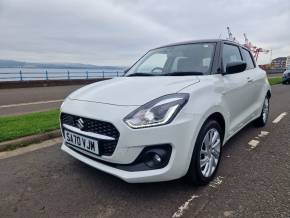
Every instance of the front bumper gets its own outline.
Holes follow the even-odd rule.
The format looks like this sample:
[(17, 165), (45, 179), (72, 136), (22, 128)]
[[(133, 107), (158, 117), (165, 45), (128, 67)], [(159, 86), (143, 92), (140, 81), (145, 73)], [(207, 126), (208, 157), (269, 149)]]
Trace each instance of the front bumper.
[[(120, 131), (120, 136), (114, 153), (110, 156), (95, 156), (95, 160), (78, 152), (63, 143), (62, 150), (79, 160), (93, 167), (118, 177), (128, 182), (151, 182), (171, 180), (179, 178), (186, 174), (190, 161), (196, 137), (196, 130), (198, 121), (196, 115), (180, 112), (177, 116), (170, 124), (162, 126), (142, 129), (130, 129), (123, 121), (124, 117), (139, 106), (120, 106), (98, 103), (73, 100), (67, 99), (60, 110), (65, 113), (76, 115), (93, 119), (106, 121), (111, 123)], [(144, 148), (148, 146), (159, 145), (165, 144), (170, 145), (172, 149), (170, 158), (167, 165), (160, 169), (156, 169), (132, 172), (115, 168), (112, 164), (128, 165), (134, 162), (138, 157)]]

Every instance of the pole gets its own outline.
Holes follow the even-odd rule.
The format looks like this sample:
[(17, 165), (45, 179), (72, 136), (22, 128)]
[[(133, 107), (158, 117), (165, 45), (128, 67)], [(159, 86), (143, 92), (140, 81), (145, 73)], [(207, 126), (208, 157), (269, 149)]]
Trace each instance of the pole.
[(48, 71), (46, 70), (45, 72), (46, 76), (46, 80), (48, 80)]
[(70, 73), (68, 69), (67, 73), (67, 77), (69, 81), (70, 79)]
[(23, 81), (22, 71), (20, 69), (19, 73), (20, 75), (20, 81)]

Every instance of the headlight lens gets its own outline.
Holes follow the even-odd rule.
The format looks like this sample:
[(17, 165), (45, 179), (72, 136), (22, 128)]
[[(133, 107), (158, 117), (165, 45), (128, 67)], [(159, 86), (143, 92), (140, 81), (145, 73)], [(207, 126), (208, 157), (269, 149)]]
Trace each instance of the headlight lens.
[(125, 117), (124, 120), (130, 128), (142, 128), (156, 126), (163, 125), (167, 124), (172, 121), (177, 114), (181, 109), (187, 102), (189, 98), (189, 94), (185, 93), (177, 93), (163, 96), (147, 103), (137, 109)]

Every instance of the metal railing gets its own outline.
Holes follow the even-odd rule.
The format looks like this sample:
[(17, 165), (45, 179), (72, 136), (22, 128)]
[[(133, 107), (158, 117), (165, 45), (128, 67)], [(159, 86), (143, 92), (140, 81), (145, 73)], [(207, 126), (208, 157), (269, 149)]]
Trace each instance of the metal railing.
[(43, 80), (62, 80), (83, 79), (90, 79), (105, 78), (109, 78), (123, 76), (124, 72), (120, 70), (121, 71), (77, 71), (73, 70), (59, 71), (52, 71), (46, 70), (43, 72), (34, 72), (27, 70), (19, 70), (19, 72), (0, 72), (0, 81), (10, 81)]

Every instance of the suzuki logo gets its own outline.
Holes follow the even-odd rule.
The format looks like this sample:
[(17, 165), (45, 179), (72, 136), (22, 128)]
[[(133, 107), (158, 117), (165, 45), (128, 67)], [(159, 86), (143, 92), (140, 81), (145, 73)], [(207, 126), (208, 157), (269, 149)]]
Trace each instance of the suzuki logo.
[(82, 118), (80, 118), (78, 119), (76, 124), (79, 129), (83, 129), (84, 127), (84, 122)]

